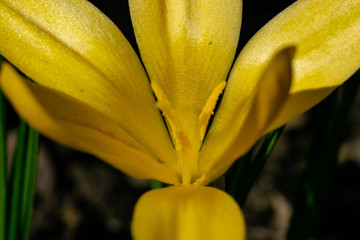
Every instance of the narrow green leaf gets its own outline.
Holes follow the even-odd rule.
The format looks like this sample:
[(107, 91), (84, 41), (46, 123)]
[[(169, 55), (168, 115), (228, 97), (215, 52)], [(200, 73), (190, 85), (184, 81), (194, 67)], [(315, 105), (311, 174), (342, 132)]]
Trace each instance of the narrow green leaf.
[(255, 149), (255, 145), (252, 149), (243, 156), (238, 159), (234, 164), (232, 168), (227, 172), (229, 172), (228, 177), (229, 182), (229, 186), (227, 190), (228, 193), (235, 198), (238, 195), (241, 178), (245, 171), (245, 169), (249, 164), (251, 161)]
[[(6, 109), (5, 98), (0, 90), (0, 239), (6, 239), (6, 235), (7, 223), (6, 219), (7, 213), (7, 188), (8, 184), (7, 177), (7, 155), (6, 132)], [(3, 59), (0, 55), (0, 65)]]
[(28, 128), (25, 122), (21, 120), (19, 125), (18, 132), (17, 143), (12, 164), (11, 175), (10, 179), (9, 196), (8, 202), (10, 206), (8, 216), (8, 240), (17, 240), (18, 236), (19, 228), (19, 222), (21, 218), (20, 207), (21, 194), (23, 190), (22, 188), (23, 176), (23, 172), (26, 153), (25, 151), (26, 147), (26, 143)]
[(252, 187), (264, 166), (274, 148), (277, 141), (283, 132), (284, 126), (268, 134), (265, 139), (254, 159), (251, 161), (250, 165), (246, 168), (246, 172), (243, 175), (243, 180), (240, 185), (242, 186), (237, 197), (239, 204), (243, 207), (250, 191)]
[(39, 139), (39, 135), (35, 129), (29, 128), (27, 147), (26, 154), (26, 159), (24, 168), (23, 187), (21, 203), (21, 218), (20, 231), (22, 235), (19, 239), (26, 240), (28, 239), (30, 230), (32, 216), (33, 204), (35, 192), (37, 175), (38, 157)]
[(284, 128), (284, 126), (272, 132), (267, 135), (259, 150), (256, 153), (255, 157), (253, 157), (256, 147), (254, 147), (245, 155), (237, 161), (234, 165), (233, 175), (231, 179), (230, 187), (228, 191), (235, 199), (242, 208), (249, 193), (259, 174), (263, 168), (272, 151)]
[(153, 189), (158, 189), (163, 187), (163, 183), (159, 181), (155, 180), (150, 180), (150, 188)]

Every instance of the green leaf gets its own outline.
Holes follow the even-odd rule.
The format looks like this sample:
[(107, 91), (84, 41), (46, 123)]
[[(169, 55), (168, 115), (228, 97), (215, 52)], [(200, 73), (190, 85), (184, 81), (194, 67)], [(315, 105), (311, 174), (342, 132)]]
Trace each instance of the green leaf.
[[(6, 229), (7, 229), (6, 225), (7, 221), (6, 222), (7, 210), (7, 188), (8, 184), (7, 175), (7, 160), (6, 127), (6, 101), (1, 91), (0, 92), (0, 239), (6, 239)], [(0, 64), (3, 60), (0, 55)]]
[(20, 239), (24, 240), (28, 240), (30, 230), (32, 215), (34, 197), (36, 185), (38, 160), (39, 135), (35, 129), (29, 128), (26, 156), (24, 169), (23, 174), (22, 190), (21, 209), (21, 220), (20, 227), (22, 235)]
[(228, 190), (229, 194), (231, 194), (239, 204), (242, 208), (249, 193), (259, 174), (263, 168), (272, 151), (284, 128), (283, 126), (267, 135), (259, 150), (257, 151), (255, 156), (253, 157), (256, 147), (254, 147), (245, 155), (236, 162), (232, 170), (233, 173), (230, 182), (230, 186)]
[(158, 189), (163, 187), (163, 183), (157, 180), (150, 180), (150, 188), (153, 189)]
[(23, 120), (20, 120), (18, 132), (17, 144), (14, 155), (12, 166), (10, 185), (9, 204), (10, 206), (8, 226), (8, 240), (27, 240), (29, 235), (31, 222), (36, 181), (39, 138), (38, 133), (27, 125)]
[(8, 240), (17, 240), (17, 235), (20, 231), (19, 227), (19, 222), (21, 221), (20, 202), (23, 189), (22, 187), (24, 166), (25, 162), (26, 150), (26, 140), (28, 128), (25, 122), (21, 120), (19, 126), (18, 131), (17, 142), (15, 150), (14, 157), (12, 163), (11, 175), (10, 179), (9, 196), (9, 204), (10, 208), (9, 212), (8, 231)]

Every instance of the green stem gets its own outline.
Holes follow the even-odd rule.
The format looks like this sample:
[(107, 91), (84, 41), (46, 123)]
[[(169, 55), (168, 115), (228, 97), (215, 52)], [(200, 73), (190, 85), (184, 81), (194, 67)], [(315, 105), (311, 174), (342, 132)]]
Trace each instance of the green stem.
[(17, 240), (18, 238), (17, 234), (19, 233), (19, 220), (21, 219), (20, 210), (20, 206), (21, 192), (23, 191), (22, 187), (23, 177), (23, 171), (25, 156), (26, 138), (28, 130), (25, 121), (20, 121), (18, 132), (17, 143), (12, 164), (10, 184), (10, 197), (9, 201), (10, 207), (9, 211), (8, 232), (8, 240)]
[(29, 128), (27, 152), (26, 153), (26, 159), (24, 171), (23, 184), (23, 189), (21, 203), (21, 224), (22, 240), (27, 240), (29, 236), (30, 229), (32, 216), (33, 204), (36, 185), (36, 180), (38, 161), (39, 134), (33, 129)]
[[(6, 106), (4, 98), (0, 90), (0, 239), (6, 239), (6, 219), (7, 213), (6, 215), (7, 209), (7, 188), (8, 184), (7, 177), (7, 155), (6, 132)], [(2, 61), (1, 56), (0, 58), (0, 64)]]

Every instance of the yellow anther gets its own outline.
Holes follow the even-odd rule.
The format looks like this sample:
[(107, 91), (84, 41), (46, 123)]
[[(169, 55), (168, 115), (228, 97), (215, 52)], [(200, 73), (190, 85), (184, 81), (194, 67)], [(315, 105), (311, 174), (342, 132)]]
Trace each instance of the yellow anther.
[(151, 82), (151, 85), (156, 97), (157, 97), (157, 107), (161, 110), (170, 129), (170, 133), (176, 150), (180, 150), (184, 147), (188, 147), (191, 143), (190, 141), (184, 132), (181, 124), (178, 119), (179, 119), (177, 115), (167, 97), (165, 94), (156, 82)]
[(194, 181), (194, 185), (198, 185), (201, 186), (206, 177), (206, 174), (201, 175), (200, 177), (196, 178), (195, 183)]
[[(183, 107), (180, 111), (180, 113), (175, 111), (167, 97), (160, 87), (156, 82), (151, 82), (152, 88), (157, 99), (157, 106), (162, 112), (170, 131), (171, 137), (175, 147), (177, 155), (177, 170), (181, 177), (182, 184), (200, 184), (205, 178), (205, 176), (199, 172), (198, 161), (198, 154), (211, 116), (214, 112), (218, 98), (226, 86), (225, 80), (216, 86), (208, 98), (196, 122), (195, 126), (189, 126), (188, 117), (190, 116), (191, 106)], [(186, 134), (195, 130), (195, 133), (192, 137)], [(182, 114), (180, 118), (177, 114)], [(184, 129), (189, 127), (194, 129)]]
[(212, 92), (207, 100), (205, 105), (200, 114), (197, 123), (197, 129), (200, 135), (200, 141), (202, 141), (205, 135), (206, 131), (210, 118), (214, 113), (214, 110), (216, 106), (217, 100), (218, 100), (220, 95), (223, 91), (226, 85), (226, 81), (223, 81), (215, 87), (215, 88)]

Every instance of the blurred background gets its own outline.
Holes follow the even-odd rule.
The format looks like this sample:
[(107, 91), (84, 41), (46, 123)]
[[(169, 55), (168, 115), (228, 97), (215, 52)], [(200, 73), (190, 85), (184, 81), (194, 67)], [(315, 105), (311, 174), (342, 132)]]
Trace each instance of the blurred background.
[[(129, 229), (134, 205), (141, 194), (148, 190), (150, 186), (148, 181), (131, 178), (112, 168), (96, 158), (61, 146), (42, 137), (39, 164), (37, 186), (31, 235), (32, 240), (66, 240), (99, 239), (106, 240), (131, 239)], [(287, 125), (271, 156), (257, 180), (243, 208), (247, 224), (248, 240), (271, 240), (284, 239), (292, 214), (304, 166), (303, 160), (307, 157), (312, 140), (317, 118), (322, 113), (319, 106)], [(337, 154), (339, 164), (336, 169), (320, 214), (318, 223), (314, 225), (315, 230), (314, 239), (354, 239), (360, 235), (359, 224), (360, 208), (360, 115), (358, 110), (360, 106), (360, 96), (358, 93), (350, 109), (349, 117), (344, 119), (339, 140), (343, 142)], [(289, 0), (245, 0), (243, 4), (243, 21), (238, 52), (258, 29), (278, 13), (294, 2)], [(92, 0), (93, 4), (102, 10), (121, 30), (137, 50), (128, 9), (127, 1), (103, 0)], [(9, 122), (12, 127), (9, 136), (9, 142), (13, 144), (16, 134), (17, 116), (11, 111)], [(322, 171), (329, 171), (326, 167)]]

